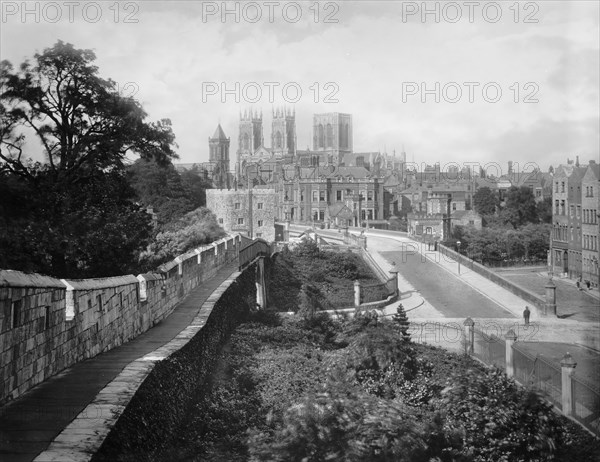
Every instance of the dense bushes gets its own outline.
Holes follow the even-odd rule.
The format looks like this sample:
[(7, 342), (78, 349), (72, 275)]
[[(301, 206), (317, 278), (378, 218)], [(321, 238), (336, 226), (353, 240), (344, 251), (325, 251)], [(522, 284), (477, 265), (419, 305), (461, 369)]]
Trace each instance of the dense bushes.
[[(305, 240), (293, 250), (285, 250), (279, 254), (273, 263), (270, 280), (269, 293), (270, 303), (277, 311), (290, 312), (299, 310), (312, 312), (323, 310), (354, 306), (353, 280), (359, 280), (364, 284), (372, 284), (380, 282), (358, 255), (350, 252), (341, 252), (321, 251), (313, 241)], [(382, 291), (379, 287), (372, 290)]]
[(402, 338), (400, 322), (381, 321), (368, 314), (352, 320), (334, 321), (321, 314), (311, 317), (284, 318), (281, 322), (269, 315), (265, 324), (255, 319), (239, 327), (224, 352), (210, 389), (193, 408), (190, 423), (179, 436), (185, 456), (192, 460), (321, 461), (325, 460), (438, 462), (471, 461), (593, 461), (600, 445), (579, 428), (559, 416), (535, 393), (518, 387), (500, 371), (486, 368), (468, 357), (450, 354), (442, 350), (412, 343)]

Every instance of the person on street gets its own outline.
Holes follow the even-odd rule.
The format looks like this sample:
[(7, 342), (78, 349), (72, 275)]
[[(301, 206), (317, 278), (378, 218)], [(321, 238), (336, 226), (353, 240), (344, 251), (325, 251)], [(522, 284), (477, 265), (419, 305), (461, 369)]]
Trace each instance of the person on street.
[(524, 311), (523, 314), (525, 325), (525, 326), (529, 326), (530, 313), (531, 313), (528, 307), (529, 306), (526, 306)]

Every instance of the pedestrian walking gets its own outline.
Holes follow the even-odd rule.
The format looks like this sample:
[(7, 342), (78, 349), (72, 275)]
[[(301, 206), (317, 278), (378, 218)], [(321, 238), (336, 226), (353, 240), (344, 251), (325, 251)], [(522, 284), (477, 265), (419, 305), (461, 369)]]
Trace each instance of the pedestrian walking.
[(523, 314), (525, 325), (527, 326), (529, 325), (530, 313), (531, 313), (528, 307), (529, 306), (526, 306), (524, 311)]
[(591, 290), (591, 282), (588, 280), (586, 280), (585, 283), (588, 290), (588, 291)]

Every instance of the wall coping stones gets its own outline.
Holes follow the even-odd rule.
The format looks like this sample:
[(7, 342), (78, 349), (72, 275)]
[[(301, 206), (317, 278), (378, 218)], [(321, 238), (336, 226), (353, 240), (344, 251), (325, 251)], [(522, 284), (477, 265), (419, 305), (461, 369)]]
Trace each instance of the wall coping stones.
[(36, 273), (26, 273), (14, 270), (0, 270), (0, 287), (47, 287), (60, 288), (64, 289), (65, 285), (58, 279), (48, 276), (41, 275)]
[(163, 264), (158, 267), (158, 270), (165, 273), (169, 272), (169, 271), (178, 266), (178, 263), (174, 260), (172, 260), (168, 262)]
[(132, 275), (126, 275), (117, 277), (84, 279), (77, 280), (69, 279), (63, 279), (64, 282), (63, 287), (68, 284), (70, 290), (89, 290), (102, 289), (132, 284), (138, 284), (138, 280), (136, 276)]
[(145, 273), (137, 276), (137, 279), (141, 281), (141, 280), (148, 281), (163, 280), (164, 278), (161, 274), (153, 273)]

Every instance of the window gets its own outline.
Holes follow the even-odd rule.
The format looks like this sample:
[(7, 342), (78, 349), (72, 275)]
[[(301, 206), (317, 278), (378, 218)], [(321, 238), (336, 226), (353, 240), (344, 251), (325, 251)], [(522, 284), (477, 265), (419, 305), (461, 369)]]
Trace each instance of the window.
[(263, 225), (263, 220), (258, 220), (258, 227), (262, 227)]
[(237, 224), (239, 225), (243, 225), (244, 223), (244, 218), (241, 217), (237, 219)]
[(102, 311), (103, 307), (102, 298), (102, 294), (98, 294), (96, 297), (98, 309), (100, 311)]
[(320, 221), (324, 221), (324, 211), (319, 211), (319, 217)]
[(312, 201), (314, 202), (318, 202), (318, 191), (314, 190), (316, 191), (313, 191)]
[(257, 209), (263, 209), (263, 205), (265, 204), (259, 202), (257, 205)]
[(555, 192), (558, 193), (559, 191), (559, 182), (556, 182), (555, 185)]
[(326, 199), (326, 191), (320, 191), (319, 194), (319, 200), (321, 201), (325, 201)]
[(219, 218), (218, 220), (219, 224), (223, 224), (223, 218)]
[(367, 199), (368, 201), (372, 201), (373, 199), (373, 191), (368, 191), (367, 194)]
[(13, 329), (19, 326), (21, 317), (22, 300), (17, 300), (12, 303), (12, 317), (11, 315), (12, 323), (12, 327)]
[(342, 191), (338, 191), (340, 190), (336, 191), (336, 199), (337, 201), (341, 201), (343, 200)]
[(474, 220), (469, 220), (469, 225), (474, 225), (475, 224)]
[(262, 237), (262, 233), (256, 233), (256, 237), (258, 238)]
[(234, 209), (237, 210), (241, 209), (240, 208), (240, 203), (238, 202), (237, 201), (234, 205)]
[(561, 192), (564, 193), (565, 191), (565, 182), (563, 182), (565, 181), (561, 182)]
[(579, 218), (580, 218), (581, 214), (581, 206), (577, 205), (576, 208), (576, 217)]
[(452, 210), (455, 211), (456, 211), (457, 207), (455, 202), (453, 202), (452, 205)]

